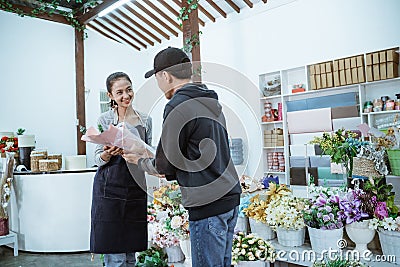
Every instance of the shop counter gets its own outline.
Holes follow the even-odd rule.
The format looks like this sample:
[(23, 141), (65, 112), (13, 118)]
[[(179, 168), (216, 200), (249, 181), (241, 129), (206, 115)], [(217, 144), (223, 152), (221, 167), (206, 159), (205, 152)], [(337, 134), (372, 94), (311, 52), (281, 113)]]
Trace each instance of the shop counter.
[(19, 249), (24, 251), (39, 252), (66, 252), (89, 251), (90, 225), (90, 218), (93, 180), (96, 168), (78, 171), (61, 171), (35, 174), (27, 172), (14, 173), (14, 178), (12, 192), (9, 209), (10, 225), (10, 230), (14, 232), (18, 235), (18, 239)]

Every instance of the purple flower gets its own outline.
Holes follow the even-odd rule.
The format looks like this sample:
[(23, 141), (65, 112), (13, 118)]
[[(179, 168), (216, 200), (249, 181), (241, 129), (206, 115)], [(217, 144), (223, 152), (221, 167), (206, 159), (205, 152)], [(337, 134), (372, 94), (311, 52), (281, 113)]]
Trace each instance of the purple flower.
[(317, 213), (317, 218), (321, 218), (322, 217), (322, 213), (320, 212)]
[(339, 203), (340, 201), (340, 197), (338, 195), (334, 195), (330, 197), (330, 202), (333, 203)]
[(328, 215), (323, 215), (323, 220), (324, 222), (328, 222), (330, 220), (330, 216)]
[(327, 212), (331, 212), (332, 210), (333, 209), (329, 206), (326, 206), (325, 209)]
[(378, 219), (382, 219), (388, 217), (388, 211), (385, 202), (378, 202), (376, 207), (375, 210), (374, 214)]
[(315, 205), (318, 206), (322, 206), (326, 205), (327, 201), (323, 195), (321, 193), (320, 195), (316, 200), (316, 201)]

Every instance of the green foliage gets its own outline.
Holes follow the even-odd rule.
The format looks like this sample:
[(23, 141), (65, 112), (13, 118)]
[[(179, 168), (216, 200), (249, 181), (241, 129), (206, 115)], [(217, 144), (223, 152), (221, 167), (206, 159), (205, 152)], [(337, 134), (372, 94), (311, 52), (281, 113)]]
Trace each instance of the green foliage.
[(202, 33), (200, 30), (198, 33), (194, 33), (190, 38), (186, 38), (185, 41), (185, 43), (182, 49), (184, 52), (189, 53), (193, 50), (193, 47), (201, 45), (200, 44), (200, 36)]
[(79, 127), (80, 131), (83, 135), (86, 134), (87, 130), (86, 127), (85, 127), (81, 125)]
[(367, 181), (364, 184), (364, 191), (369, 192), (377, 196), (377, 201), (384, 202), (385, 202), (389, 212), (390, 217), (397, 217), (397, 214), (399, 210), (397, 206), (394, 204), (395, 192), (391, 190), (393, 190), (393, 185), (391, 184), (386, 184), (385, 182), (385, 178), (383, 177), (379, 177), (375, 178), (371, 178)]
[(104, 130), (102, 126), (103, 125), (98, 124), (98, 129), (100, 133), (104, 132)]
[(365, 265), (360, 262), (356, 261), (352, 261), (343, 259), (337, 259), (335, 260), (327, 260), (323, 262), (314, 262), (313, 267), (364, 267)]
[(154, 247), (152, 247), (144, 251), (140, 252), (137, 258), (136, 265), (134, 266), (141, 267), (168, 267), (168, 258), (165, 252), (160, 248)]
[(18, 128), (16, 133), (18, 134), (16, 135), (23, 135), (26, 130), (22, 128)]
[[(184, 22), (182, 21), (187, 20), (189, 19), (189, 15), (190, 13), (198, 8), (198, 4), (199, 0), (186, 0), (188, 4), (188, 8), (184, 7), (181, 8), (179, 12), (179, 14), (177, 18), (178, 20)], [(182, 27), (182, 24), (181, 25)]]

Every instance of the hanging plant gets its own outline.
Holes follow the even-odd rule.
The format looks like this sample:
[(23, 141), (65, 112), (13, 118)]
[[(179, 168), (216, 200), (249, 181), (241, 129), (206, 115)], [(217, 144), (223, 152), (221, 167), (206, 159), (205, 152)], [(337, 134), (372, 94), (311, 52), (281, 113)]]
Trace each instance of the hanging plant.
[[(188, 5), (188, 7), (182, 7), (179, 11), (179, 16), (177, 17), (178, 21), (180, 21), (182, 22), (189, 19), (189, 15), (190, 13), (198, 8), (198, 4), (199, 0), (186, 0)], [(182, 24), (181, 25), (182, 27)]]
[(200, 44), (200, 36), (202, 33), (200, 30), (198, 33), (194, 33), (190, 38), (186, 38), (185, 41), (185, 43), (182, 50), (187, 53), (190, 53), (193, 49), (195, 46), (199, 46)]

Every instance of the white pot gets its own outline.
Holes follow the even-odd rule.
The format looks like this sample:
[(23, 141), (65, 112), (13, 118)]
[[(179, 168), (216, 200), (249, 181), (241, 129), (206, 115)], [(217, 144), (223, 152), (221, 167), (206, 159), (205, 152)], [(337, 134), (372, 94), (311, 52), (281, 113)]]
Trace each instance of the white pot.
[(236, 232), (240, 232), (247, 233), (248, 231), (248, 218), (246, 217), (239, 217), (237, 218), (237, 222), (235, 228), (234, 232), (235, 231)]
[(289, 230), (279, 227), (277, 229), (277, 233), (278, 243), (282, 245), (283, 246), (293, 247), (300, 246), (304, 244), (305, 234), (305, 226), (301, 229), (297, 230)]
[(276, 236), (275, 232), (274, 232), (270, 226), (261, 222), (255, 220), (251, 218), (249, 218), (249, 221), (251, 232), (252, 233), (261, 238), (265, 240), (271, 240), (275, 238)]
[[(343, 227), (338, 229), (329, 230), (325, 230), (313, 228), (311, 227), (307, 227), (309, 232), (310, 239), (312, 250), (316, 252), (321, 254), (323, 250), (329, 251), (330, 250), (339, 250), (339, 248), (344, 248), (342, 247), (341, 246), (341, 242), (343, 235)], [(339, 242), (339, 247), (338, 245)]]
[(188, 238), (186, 239), (180, 240), (180, 246), (183, 253), (185, 257), (185, 259), (191, 259), (191, 245), (190, 238)]
[(367, 245), (369, 243), (372, 241), (375, 235), (375, 230), (369, 228), (369, 221), (371, 220), (364, 220), (366, 221), (358, 222), (354, 222), (345, 226), (347, 234), (352, 241), (356, 244), (355, 250), (359, 252), (360, 252), (362, 256), (364, 252), (368, 250)]
[(237, 265), (239, 267), (267, 267), (266, 262), (262, 261), (239, 261)]
[(400, 264), (400, 232), (396, 231), (379, 230), (378, 233), (382, 249), (383, 255), (393, 255), (395, 256), (396, 264)]
[(166, 253), (168, 257), (168, 263), (172, 263), (184, 261), (185, 257), (182, 251), (180, 246), (178, 244), (177, 246), (165, 247), (164, 250)]

